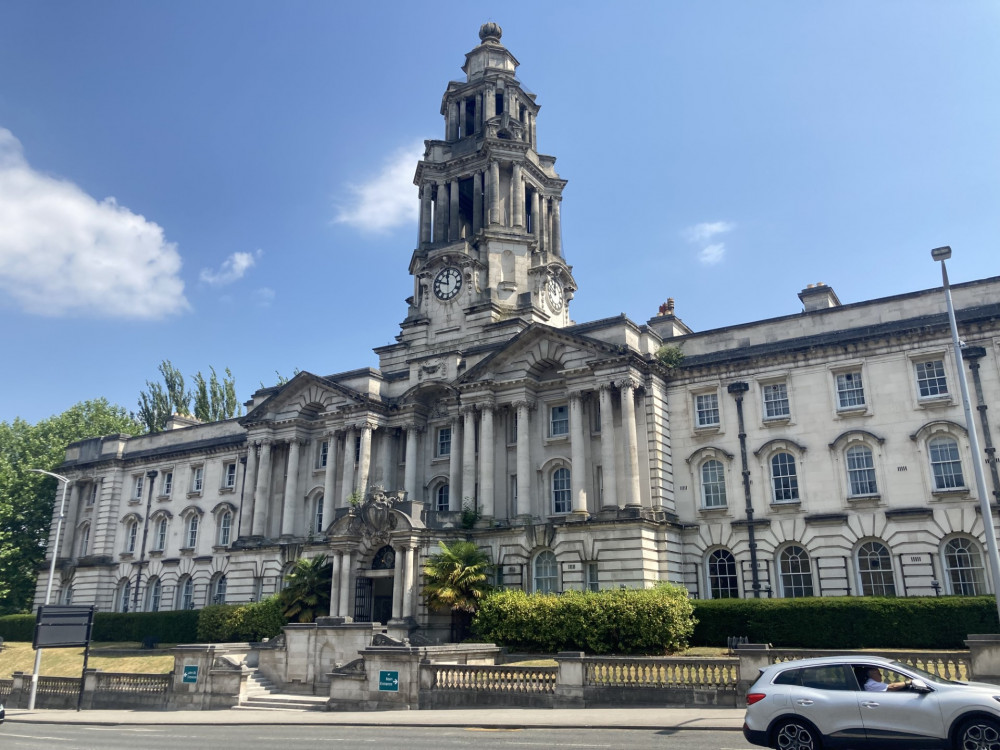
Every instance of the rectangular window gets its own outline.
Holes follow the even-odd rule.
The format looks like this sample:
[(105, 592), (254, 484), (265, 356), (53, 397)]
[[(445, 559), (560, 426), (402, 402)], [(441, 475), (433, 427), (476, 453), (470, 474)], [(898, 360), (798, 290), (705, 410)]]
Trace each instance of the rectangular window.
[(163, 496), (170, 496), (172, 491), (172, 487), (173, 475), (171, 471), (168, 471), (163, 473), (163, 478), (161, 494)]
[(360, 461), (361, 445), (361, 437), (357, 436), (355, 439), (354, 450), (354, 462), (357, 463)]
[(932, 360), (915, 363), (917, 384), (920, 398), (932, 398), (945, 396), (949, 395), (943, 360)]
[(762, 387), (764, 411), (765, 419), (778, 419), (788, 417), (790, 413), (786, 382), (776, 383), (767, 384)]
[(235, 489), (237, 464), (235, 462), (231, 462), (226, 464), (224, 468), (224, 482), (223, 487), (227, 489)]
[(321, 441), (318, 459), (318, 468), (324, 468), (327, 466), (329, 453), (329, 441)]
[(839, 409), (852, 409), (864, 407), (866, 403), (860, 370), (836, 374), (836, 384)]
[(592, 415), (592, 432), (596, 434), (601, 432), (602, 428), (602, 416), (599, 403), (594, 401), (591, 413)]
[(718, 398), (717, 393), (709, 393), (705, 394), (699, 394), (695, 396), (696, 416), (696, 423), (697, 427), (705, 427), (718, 426), (720, 423), (720, 416)]
[(594, 592), (599, 591), (598, 564), (597, 562), (590, 562), (586, 564), (586, 589)]
[(451, 441), (452, 435), (450, 427), (443, 427), (438, 429), (436, 447), (437, 447), (436, 454), (439, 457), (451, 456)]
[(550, 436), (559, 436), (568, 435), (569, 431), (568, 405), (561, 405), (551, 407), (550, 412)]
[(98, 486), (96, 482), (91, 484), (90, 489), (87, 500), (87, 505), (91, 506), (95, 504), (97, 497)]
[(193, 548), (196, 546), (197, 540), (199, 521), (199, 517), (196, 515), (191, 515), (188, 521), (187, 531), (186, 546), (189, 548)]
[(202, 492), (203, 484), (204, 470), (202, 466), (192, 467), (191, 492), (196, 493)]
[(144, 478), (141, 474), (133, 478), (134, 480), (133, 499), (138, 500), (142, 499), (143, 483)]

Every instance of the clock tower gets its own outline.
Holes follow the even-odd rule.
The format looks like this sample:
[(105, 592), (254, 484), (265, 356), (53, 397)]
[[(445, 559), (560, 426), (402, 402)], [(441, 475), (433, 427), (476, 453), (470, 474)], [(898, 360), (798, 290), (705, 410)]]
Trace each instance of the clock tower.
[[(520, 328), (535, 322), (559, 328), (573, 324), (567, 309), (577, 287), (563, 256), (559, 208), (565, 183), (555, 171), (555, 158), (537, 152), (536, 118), (540, 108), (533, 94), (523, 89), (515, 74), (519, 62), (501, 43), (502, 28), (491, 22), (480, 27), (480, 44), (465, 56), (465, 80), (450, 82), (440, 104), (445, 126), (443, 140), (427, 140), (414, 180), (420, 192), (419, 244), (412, 254), (409, 270), (414, 279), (414, 293), (398, 341), (417, 350), (450, 348), (471, 335), (486, 341), (498, 323), (521, 322)], [(508, 338), (513, 331), (505, 324), (495, 335)]]

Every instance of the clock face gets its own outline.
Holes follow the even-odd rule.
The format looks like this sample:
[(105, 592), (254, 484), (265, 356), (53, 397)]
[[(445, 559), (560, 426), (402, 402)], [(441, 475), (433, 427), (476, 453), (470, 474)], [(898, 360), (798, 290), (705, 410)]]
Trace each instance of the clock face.
[(563, 291), (560, 285), (557, 281), (551, 279), (546, 283), (545, 292), (546, 297), (549, 307), (555, 312), (559, 312), (563, 306)]
[(448, 267), (440, 271), (433, 283), (433, 290), (436, 296), (442, 300), (449, 300), (455, 297), (461, 289), (462, 283), (462, 276), (460, 270), (454, 267)]

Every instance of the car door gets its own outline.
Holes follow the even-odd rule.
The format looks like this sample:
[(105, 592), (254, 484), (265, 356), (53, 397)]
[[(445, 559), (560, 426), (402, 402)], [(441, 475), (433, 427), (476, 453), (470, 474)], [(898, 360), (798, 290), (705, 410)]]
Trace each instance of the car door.
[[(939, 746), (942, 740), (947, 736), (937, 695), (934, 691), (925, 693), (906, 690), (880, 692), (860, 692), (859, 704), (868, 740), (879, 745), (912, 748)], [(883, 681), (888, 683), (910, 679), (910, 675), (882, 668)]]
[(843, 664), (828, 665), (805, 667), (798, 670), (798, 684), (790, 685), (790, 703), (795, 712), (815, 725), (824, 736), (847, 742), (865, 739), (865, 731), (860, 710), (858, 685), (849, 665)]

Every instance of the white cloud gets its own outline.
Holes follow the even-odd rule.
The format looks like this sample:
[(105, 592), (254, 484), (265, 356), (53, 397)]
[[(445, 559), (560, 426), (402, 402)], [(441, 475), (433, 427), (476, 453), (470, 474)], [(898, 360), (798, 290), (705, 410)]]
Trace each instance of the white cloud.
[(55, 317), (75, 315), (138, 319), (157, 319), (189, 309), (180, 272), (182, 261), (174, 243), (166, 241), (162, 227), (121, 206), (111, 196), (99, 202), (71, 182), (40, 173), (27, 164), (20, 141), (8, 130), (0, 128), (0, 296), (27, 313)]
[(719, 234), (730, 232), (735, 228), (735, 224), (724, 221), (718, 221), (716, 222), (703, 222), (687, 228), (682, 233), (687, 242), (696, 243), (707, 241)]
[(263, 251), (259, 249), (254, 253), (244, 252), (236, 252), (230, 255), (222, 264), (217, 272), (210, 269), (202, 269), (199, 277), (202, 282), (215, 286), (230, 284), (242, 278), (250, 268), (254, 266), (257, 258), (262, 257)]
[(725, 247), (724, 243), (716, 243), (703, 248), (698, 254), (698, 260), (705, 265), (713, 265), (722, 261), (725, 255)]
[(413, 183), (413, 176), (417, 162), (423, 157), (424, 147), (421, 142), (408, 147), (399, 149), (386, 160), (380, 172), (364, 183), (346, 186), (352, 197), (345, 204), (337, 207), (336, 223), (343, 223), (363, 232), (383, 233), (407, 224), (414, 225), (418, 218), (419, 208), (416, 187)]

